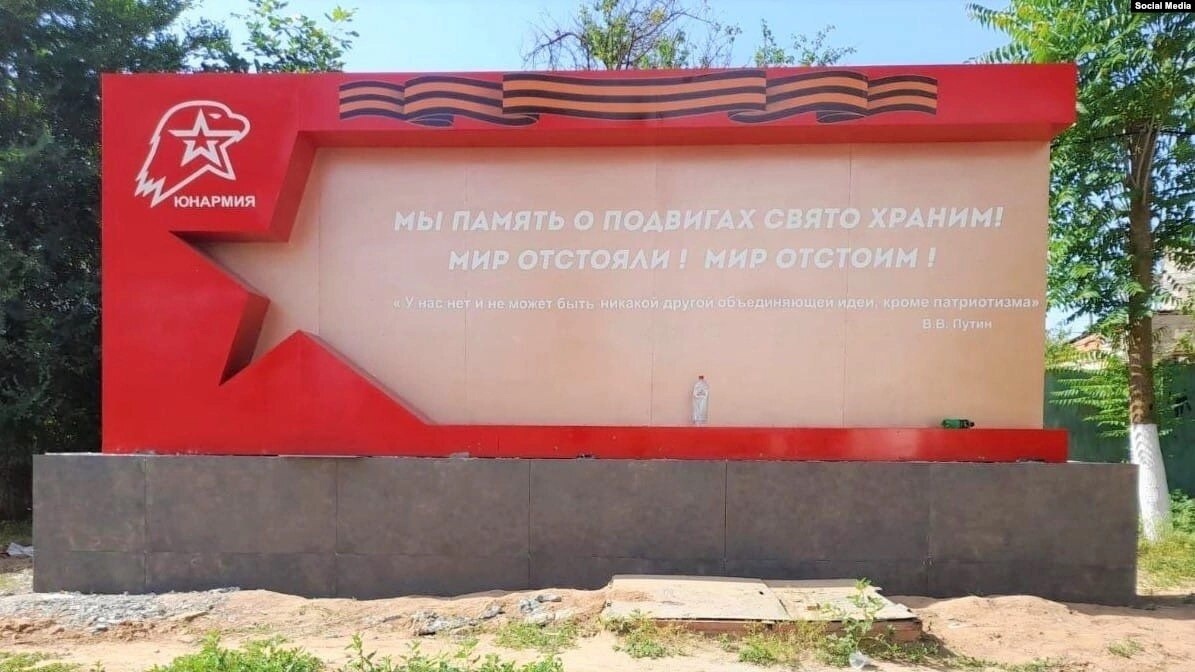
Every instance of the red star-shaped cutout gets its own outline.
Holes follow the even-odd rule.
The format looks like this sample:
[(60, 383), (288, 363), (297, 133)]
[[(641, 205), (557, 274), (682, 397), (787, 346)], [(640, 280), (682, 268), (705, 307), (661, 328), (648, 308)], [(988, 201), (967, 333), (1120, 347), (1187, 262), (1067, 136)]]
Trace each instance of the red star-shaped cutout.
[(183, 140), (186, 146), (180, 165), (185, 166), (196, 158), (203, 157), (212, 165), (213, 172), (229, 179), (235, 178), (227, 153), (227, 147), (234, 142), (241, 134), (233, 130), (213, 130), (209, 128), (204, 111), (199, 110), (192, 128), (185, 130), (168, 130), (170, 134)]

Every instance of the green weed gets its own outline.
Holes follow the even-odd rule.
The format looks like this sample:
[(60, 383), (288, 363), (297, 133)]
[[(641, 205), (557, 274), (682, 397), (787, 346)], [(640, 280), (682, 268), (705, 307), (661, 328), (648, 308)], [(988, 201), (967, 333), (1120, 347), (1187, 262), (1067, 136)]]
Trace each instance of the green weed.
[[(52, 656), (42, 653), (8, 653), (0, 652), (0, 672), (79, 672), (81, 665), (59, 662), (46, 662), (52, 660)], [(95, 669), (102, 669), (97, 666)]]
[(726, 641), (723, 645), (724, 649), (737, 653), (739, 661), (763, 666), (782, 665), (795, 668), (803, 658), (816, 649), (824, 637), (824, 629), (820, 623), (812, 622), (802, 622), (791, 628), (775, 629), (758, 628), (749, 632), (738, 642)]
[(856, 592), (848, 599), (859, 611), (850, 611), (831, 605), (823, 607), (823, 611), (838, 622), (840, 629), (824, 636), (817, 645), (817, 656), (822, 662), (843, 668), (849, 664), (849, 656), (856, 650), (873, 657), (889, 659), (899, 657), (903, 648), (893, 644), (889, 636), (873, 634), (877, 614), (883, 607), (886, 601), (869, 591), (871, 584), (866, 578), (856, 582)]
[(388, 657), (378, 657), (375, 652), (365, 652), (362, 638), (357, 634), (349, 645), (350, 660), (339, 672), (563, 672), (563, 665), (555, 656), (520, 665), (510, 661), (503, 660), (492, 654), (482, 657), (472, 656), (472, 646), (462, 647), (455, 652), (432, 655), (423, 654), (417, 644), (412, 644), (408, 654), (395, 660)]
[(1195, 581), (1195, 534), (1174, 530), (1155, 543), (1140, 540), (1138, 550), (1138, 562), (1139, 568), (1148, 584), (1160, 588), (1170, 588)]
[(1171, 511), (1172, 529), (1161, 539), (1153, 544), (1141, 538), (1138, 547), (1138, 566), (1145, 584), (1158, 588), (1171, 588), (1195, 582), (1195, 500), (1178, 490), (1171, 494)]
[[(239, 649), (229, 649), (221, 646), (217, 635), (206, 638), (199, 652), (177, 658), (169, 664), (152, 668), (149, 672), (330, 672), (329, 668), (324, 662), (301, 649), (284, 647), (280, 638), (249, 643)], [(364, 640), (356, 634), (347, 647), (349, 658), (336, 672), (564, 672), (560, 660), (552, 657), (521, 665), (492, 655), (482, 657), (472, 656), (473, 646), (465, 646), (452, 653), (428, 655), (421, 652), (417, 644), (412, 645), (407, 655), (395, 659), (365, 650)], [(25, 663), (23, 667), (3, 667), (5, 658), (0, 658), (0, 672), (78, 672), (77, 666), (52, 668)]]
[(795, 650), (788, 646), (787, 643), (777, 638), (765, 636), (747, 636), (742, 642), (737, 651), (739, 661), (764, 666), (779, 664), (790, 664), (794, 661), (798, 660), (801, 652)]
[(212, 634), (205, 639), (199, 652), (178, 657), (166, 666), (154, 666), (149, 672), (321, 672), (325, 666), (321, 660), (297, 648), (284, 648), (282, 639), (276, 638), (251, 642), (239, 649), (229, 649), (221, 646), (219, 636)]
[(533, 649), (546, 653), (556, 653), (575, 646), (580, 630), (576, 622), (571, 620), (539, 626), (521, 621), (511, 620), (497, 631), (496, 645), (517, 650)]
[(633, 658), (649, 658), (654, 659), (685, 654), (687, 650), (687, 634), (679, 628), (661, 625), (637, 612), (628, 618), (608, 619), (604, 626), (619, 637), (620, 643), (615, 649), (625, 652)]
[(1075, 665), (1069, 662), (1053, 659), (1040, 659), (1018, 664), (1001, 663), (957, 654), (948, 654), (940, 657), (935, 660), (931, 659), (927, 662), (936, 663), (935, 667), (950, 670), (972, 670), (984, 672), (1077, 672), (1085, 667)]
[(1107, 647), (1107, 651), (1111, 654), (1124, 658), (1132, 658), (1134, 655), (1143, 651), (1142, 645), (1131, 639), (1126, 639), (1110, 643)]
[(840, 667), (848, 666), (851, 653), (859, 651), (874, 659), (909, 664), (941, 664), (952, 659), (933, 641), (897, 643), (891, 631), (876, 628), (876, 616), (885, 604), (884, 600), (869, 592), (870, 584), (866, 579), (857, 583), (855, 593), (848, 598), (855, 609), (845, 609), (830, 605), (822, 606), (822, 612), (834, 622), (834, 631), (827, 631), (831, 623), (826, 621), (800, 621), (776, 629), (755, 629), (738, 640), (727, 637), (720, 638), (722, 649), (738, 654), (739, 661), (764, 666), (781, 665), (794, 668), (811, 655), (824, 663)]
[(1041, 659), (1019, 664), (1005, 664), (1001, 665), (996, 668), (1004, 672), (1069, 672), (1080, 668), (1068, 662), (1054, 659)]
[(879, 639), (874, 645), (869, 655), (881, 660), (912, 665), (928, 665), (942, 660), (943, 652), (941, 648), (935, 641), (925, 640), (908, 643), (897, 643), (884, 639)]

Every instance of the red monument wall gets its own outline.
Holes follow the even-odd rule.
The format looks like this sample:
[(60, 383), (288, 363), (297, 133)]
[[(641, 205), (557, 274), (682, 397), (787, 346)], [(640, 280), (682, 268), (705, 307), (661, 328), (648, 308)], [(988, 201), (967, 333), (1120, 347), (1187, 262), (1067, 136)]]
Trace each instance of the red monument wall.
[[(913, 66), (881, 68), (558, 74), (215, 76), (108, 76), (104, 82), (104, 446), (106, 452), (735, 458), (891, 460), (1064, 460), (1065, 436), (1041, 428), (1048, 141), (1074, 119), (1075, 70), (1069, 66)], [(689, 426), (690, 389), (699, 374), (711, 382), (710, 427)], [(935, 427), (945, 417), (969, 418), (978, 427), (961, 432)]]

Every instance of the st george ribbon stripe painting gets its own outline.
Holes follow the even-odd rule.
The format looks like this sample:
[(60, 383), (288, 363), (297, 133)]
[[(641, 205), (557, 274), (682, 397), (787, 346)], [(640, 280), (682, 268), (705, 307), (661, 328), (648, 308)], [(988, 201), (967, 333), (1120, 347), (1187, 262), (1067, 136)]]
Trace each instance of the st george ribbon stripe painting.
[(514, 73), (504, 75), (501, 83), (465, 77), (435, 75), (413, 78), (404, 86), (369, 79), (346, 82), (339, 87), (339, 115), (341, 119), (367, 116), (391, 118), (427, 126), (451, 126), (456, 116), (464, 116), (495, 124), (518, 126), (535, 124), (543, 114), (610, 120), (646, 120), (725, 112), (731, 120), (741, 123), (763, 123), (812, 112), (820, 123), (844, 122), (893, 111), (937, 113), (937, 79), (918, 75), (901, 75), (870, 79), (862, 73), (846, 70), (831, 70), (770, 78), (763, 69), (743, 69), (701, 75), (602, 79), (539, 73)]

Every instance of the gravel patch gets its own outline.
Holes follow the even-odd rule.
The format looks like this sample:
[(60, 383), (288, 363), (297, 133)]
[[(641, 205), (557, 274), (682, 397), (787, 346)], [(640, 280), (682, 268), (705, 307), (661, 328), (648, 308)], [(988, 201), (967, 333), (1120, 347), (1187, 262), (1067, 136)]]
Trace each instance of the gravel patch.
[(473, 618), (462, 616), (442, 615), (430, 610), (420, 610), (411, 616), (413, 632), (418, 636), (434, 635), (441, 632), (458, 633), (479, 625), (484, 621), (490, 620), (503, 613), (503, 608), (500, 603), (495, 602), (488, 605), (478, 617)]
[(89, 629), (95, 632), (101, 632), (120, 624), (170, 620), (185, 622), (206, 614), (221, 604), (234, 589), (221, 589), (199, 592), (136, 595), (86, 595), (78, 593), (31, 593), (0, 597), (0, 618), (12, 618), (50, 620), (62, 626)]

